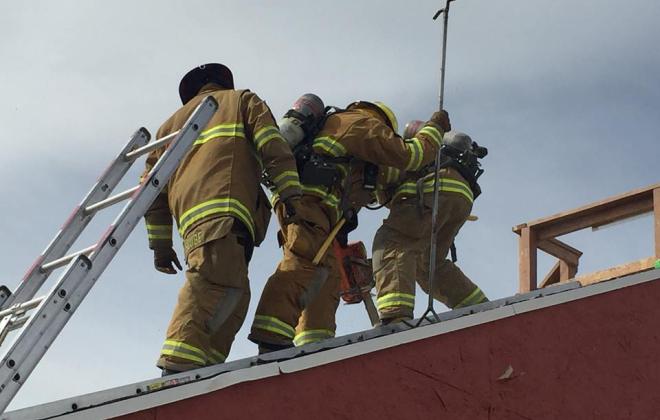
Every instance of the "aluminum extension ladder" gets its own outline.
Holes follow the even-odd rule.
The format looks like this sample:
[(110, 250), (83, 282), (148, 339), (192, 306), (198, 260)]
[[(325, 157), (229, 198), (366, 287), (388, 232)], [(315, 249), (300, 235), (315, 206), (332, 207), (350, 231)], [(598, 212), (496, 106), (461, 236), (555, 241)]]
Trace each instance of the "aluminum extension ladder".
[[(160, 192), (192, 145), (218, 108), (218, 102), (210, 96), (203, 100), (180, 130), (148, 144), (151, 134), (143, 127), (135, 132), (121, 152), (100, 177), (87, 195), (74, 210), (55, 237), (28, 270), (13, 295), (5, 285), (0, 288), (0, 345), (10, 331), (24, 326), (0, 363), (0, 413), (4, 411), (57, 336)], [(65, 255), (98, 211), (128, 199), (125, 206), (97, 243), (82, 250)], [(168, 147), (147, 177), (138, 185), (114, 196), (110, 195), (137, 158), (169, 143)], [(41, 297), (34, 297), (54, 270), (69, 264), (49, 293)]]

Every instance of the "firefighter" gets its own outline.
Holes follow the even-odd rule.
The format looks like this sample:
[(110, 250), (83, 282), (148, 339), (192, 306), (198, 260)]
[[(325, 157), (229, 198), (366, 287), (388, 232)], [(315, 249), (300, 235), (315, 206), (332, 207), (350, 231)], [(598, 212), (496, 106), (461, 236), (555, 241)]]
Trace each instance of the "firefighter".
[[(389, 185), (387, 201), (390, 212), (375, 235), (372, 252), (377, 294), (377, 305), (382, 323), (386, 324), (412, 319), (415, 300), (415, 280), (426, 293), (429, 292), (429, 265), (434, 181), (435, 171), (428, 171), (400, 173), (396, 168), (388, 168), (389, 180), (400, 180)], [(440, 172), (437, 244), (436, 272), (433, 278), (433, 298), (453, 309), (489, 301), (483, 291), (468, 278), (455, 263), (446, 258), (454, 239), (470, 214), (475, 197), (481, 192), (469, 168), (463, 168), (448, 157), (442, 161), (448, 163)], [(466, 134), (450, 131), (443, 136), (443, 143), (461, 151), (472, 150), (473, 141)], [(423, 125), (423, 121), (415, 120), (406, 125), (404, 137), (413, 137)]]
[[(279, 132), (268, 105), (254, 93), (247, 90), (235, 90), (232, 72), (223, 64), (211, 63), (194, 68), (183, 77), (178, 88), (183, 105), (158, 130), (158, 139), (179, 130), (203, 98), (210, 95), (218, 101), (219, 108), (172, 176), (168, 184), (146, 213), (146, 222), (150, 247), (153, 251), (155, 268), (163, 273), (174, 274), (182, 268), (172, 245), (172, 217), (176, 220), (187, 264), (186, 280), (179, 294), (157, 365), (162, 369), (164, 375), (224, 362), (228, 354), (235, 335), (244, 321), (250, 296), (247, 267), (253, 248), (262, 242), (270, 217), (270, 204), (261, 187), (262, 165), (280, 198), (292, 215), (299, 206), (301, 191), (294, 156)], [(149, 172), (165, 149), (161, 148), (151, 153), (148, 158), (145, 173)]]
[[(335, 314), (338, 304), (339, 277), (332, 252), (326, 252), (318, 267), (311, 262), (336, 224), (343, 218), (354, 220), (354, 216), (361, 207), (374, 201), (373, 187), (379, 174), (377, 164), (413, 171), (418, 170), (434, 160), (444, 132), (450, 129), (449, 117), (445, 111), (435, 113), (415, 137), (405, 141), (397, 134), (397, 121), (391, 109), (382, 103), (361, 101), (350, 104), (347, 108), (324, 116), (320, 130), (310, 132), (304, 112), (287, 113), (294, 121), (291, 129), (280, 123), (283, 133), (297, 134), (294, 139), (287, 137), (290, 144), (300, 150), (299, 142), (309, 138), (311, 152), (298, 161), (303, 193), (302, 201), (313, 217), (305, 218), (308, 223), (297, 225), (284, 223), (280, 232), (284, 255), (275, 272), (267, 281), (256, 312), (249, 339), (259, 344), (261, 353), (322, 340), (335, 336)], [(323, 109), (322, 103), (308, 108), (318, 111)]]

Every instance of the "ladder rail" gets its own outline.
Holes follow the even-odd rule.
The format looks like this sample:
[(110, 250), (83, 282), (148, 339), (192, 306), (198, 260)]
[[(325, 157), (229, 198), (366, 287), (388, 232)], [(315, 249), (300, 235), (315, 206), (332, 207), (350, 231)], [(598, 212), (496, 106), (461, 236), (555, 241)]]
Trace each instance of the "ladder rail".
[(3, 301), (0, 310), (12, 306), (15, 302), (20, 303), (33, 298), (49, 276), (50, 272), (41, 270), (42, 264), (48, 261), (56, 260), (66, 254), (75, 241), (92, 219), (94, 214), (84, 214), (84, 210), (89, 204), (98, 202), (108, 197), (132, 165), (134, 161), (125, 161), (124, 156), (128, 153), (141, 147), (149, 141), (151, 134), (144, 128), (139, 128), (131, 137), (123, 149), (102, 174), (79, 205), (73, 211), (61, 228), (42, 253), (34, 262), (27, 271), (17, 289)]
[(68, 302), (76, 293), (92, 265), (88, 258), (81, 255), (70, 263), (67, 269), (27, 323), (23, 331), (38, 330), (39, 334), (24, 334), (15, 341), (0, 363), (0, 413), (4, 411), (20, 388), (41, 359), (72, 313), (76, 309)]
[[(135, 227), (161, 191), (191, 147), (218, 108), (218, 102), (210, 95), (203, 100), (192, 114), (145, 179), (140, 184), (114, 221), (96, 244), (89, 257), (79, 253), (72, 259), (57, 283), (39, 305), (0, 363), (0, 413), (4, 411), (75, 311), (79, 306)], [(4, 317), (3, 323), (13, 315)], [(21, 317), (18, 322), (26, 322)]]

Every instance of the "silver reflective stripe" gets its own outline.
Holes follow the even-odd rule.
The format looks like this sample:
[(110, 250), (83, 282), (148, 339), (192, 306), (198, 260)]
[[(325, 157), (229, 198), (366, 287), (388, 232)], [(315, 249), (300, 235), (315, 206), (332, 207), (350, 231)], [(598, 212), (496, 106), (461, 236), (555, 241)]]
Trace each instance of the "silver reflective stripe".
[(317, 329), (313, 330), (307, 330), (295, 335), (294, 342), (295, 346), (300, 346), (314, 342), (316, 342), (331, 338), (335, 336), (335, 332), (330, 330), (324, 329)]
[(377, 299), (377, 305), (379, 310), (390, 307), (397, 306), (405, 306), (409, 307), (414, 308), (415, 300), (415, 296), (411, 294), (403, 293), (389, 293), (382, 296)]
[(206, 353), (200, 349), (180, 341), (172, 340), (166, 340), (163, 345), (161, 352), (162, 355), (167, 355), (176, 357), (196, 363), (204, 365), (207, 361)]
[(482, 290), (477, 286), (472, 292), (457, 305), (456, 304), (455, 308), (459, 308), (473, 305), (484, 302), (486, 299), (486, 297)]
[(260, 329), (268, 331), (293, 339), (295, 335), (295, 328), (278, 319), (274, 317), (263, 315), (255, 315), (255, 319), (252, 326), (253, 328)]

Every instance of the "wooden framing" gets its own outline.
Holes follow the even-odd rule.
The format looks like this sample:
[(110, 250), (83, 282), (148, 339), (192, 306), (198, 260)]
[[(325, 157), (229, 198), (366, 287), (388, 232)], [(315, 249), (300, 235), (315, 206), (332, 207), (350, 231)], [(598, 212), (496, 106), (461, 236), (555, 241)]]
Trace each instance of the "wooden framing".
[(654, 213), (654, 226), (655, 248), (655, 258), (660, 260), (660, 188), (655, 188), (653, 193)]
[[(520, 293), (537, 289), (537, 250), (539, 249), (559, 259), (559, 261), (542, 281), (541, 287), (571, 279), (576, 276), (582, 252), (560, 241), (556, 237), (587, 228), (595, 229), (606, 225), (650, 212), (654, 213), (654, 240), (655, 244), (654, 257), (641, 260), (643, 263), (638, 262), (625, 265), (622, 272), (629, 270), (643, 271), (649, 264), (653, 265), (655, 260), (660, 259), (660, 184), (654, 184), (572, 210), (519, 225), (514, 227), (513, 231), (520, 236), (519, 243), (519, 271)], [(620, 271), (612, 269), (600, 271), (588, 277), (584, 276), (585, 281), (592, 282)]]

